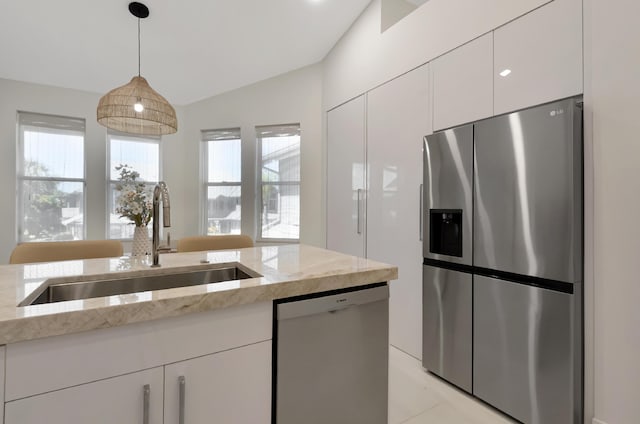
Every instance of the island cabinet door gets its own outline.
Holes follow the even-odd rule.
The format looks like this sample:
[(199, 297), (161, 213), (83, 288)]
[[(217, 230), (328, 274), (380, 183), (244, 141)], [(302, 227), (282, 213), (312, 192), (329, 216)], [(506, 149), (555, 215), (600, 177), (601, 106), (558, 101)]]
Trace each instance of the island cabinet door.
[(209, 424), (213, 423), (236, 424), (270, 424), (271, 418), (271, 341), (265, 341), (165, 366), (165, 422), (184, 424)]
[(161, 366), (152, 369), (89, 383), (9, 402), (5, 406), (5, 424), (61, 424), (80, 423), (103, 424), (163, 424), (163, 370)]

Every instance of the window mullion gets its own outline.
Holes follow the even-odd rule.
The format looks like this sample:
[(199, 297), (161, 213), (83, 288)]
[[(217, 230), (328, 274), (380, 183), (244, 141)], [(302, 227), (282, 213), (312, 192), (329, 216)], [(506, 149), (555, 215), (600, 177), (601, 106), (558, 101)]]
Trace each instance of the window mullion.
[(228, 182), (224, 181), (226, 182), (208, 182), (204, 184), (207, 186), (241, 186), (241, 182)]
[(23, 176), (19, 176), (18, 179), (24, 181), (32, 181), (55, 182), (84, 182), (87, 180), (84, 178), (68, 178), (46, 177), (41, 177)]

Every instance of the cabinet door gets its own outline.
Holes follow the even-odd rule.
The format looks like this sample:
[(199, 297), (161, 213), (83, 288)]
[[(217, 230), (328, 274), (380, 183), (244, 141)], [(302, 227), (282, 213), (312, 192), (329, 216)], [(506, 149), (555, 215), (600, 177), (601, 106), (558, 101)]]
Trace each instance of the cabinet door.
[(327, 205), (327, 248), (347, 254), (359, 256), (365, 256), (365, 221), (366, 217), (365, 186), (366, 171), (365, 162), (365, 99), (363, 95), (328, 112), (327, 116), (328, 132)]
[[(494, 39), (495, 59), (495, 115), (579, 94), (583, 92), (582, 59), (582, 0), (554, 0), (548, 4), (496, 30)], [(507, 69), (511, 71), (507, 76), (500, 75)]]
[[(167, 423), (204, 424), (214, 423), (237, 424), (269, 424), (271, 419), (271, 340), (258, 343), (165, 366), (165, 419)], [(180, 421), (180, 411), (184, 411), (184, 421)]]
[(424, 65), (371, 91), (367, 99), (367, 135), (369, 182), (367, 201), (367, 257), (398, 266), (402, 271), (398, 283), (390, 284), (390, 343), (417, 358), (421, 358), (421, 273), (420, 204), (422, 176), (422, 151), (423, 137), (431, 131), (429, 114), (428, 79), (428, 66)]
[(433, 65), (433, 121), (434, 131), (455, 126), (488, 117), (493, 115), (493, 34), (489, 33), (474, 40), (434, 60)]
[[(151, 369), (43, 394), (6, 403), (5, 412), (5, 423), (10, 424), (60, 424), (81, 423), (104, 424), (144, 424), (145, 409), (148, 410), (148, 424), (163, 424), (163, 368)], [(144, 386), (149, 384), (149, 393), (145, 394)]]

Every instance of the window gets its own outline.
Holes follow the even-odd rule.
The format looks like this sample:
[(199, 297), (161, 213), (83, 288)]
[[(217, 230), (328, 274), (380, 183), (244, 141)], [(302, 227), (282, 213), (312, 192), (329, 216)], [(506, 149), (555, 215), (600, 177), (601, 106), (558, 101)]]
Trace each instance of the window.
[(293, 125), (267, 126), (256, 128), (258, 146), (259, 170), (258, 177), (259, 181), (260, 211), (258, 222), (258, 240), (299, 240), (300, 212), (300, 129), (299, 124)]
[(85, 172), (84, 149), (85, 121), (80, 119), (30, 113), (18, 112), (18, 149), (17, 172), (18, 212), (17, 216), (18, 242), (85, 239), (84, 202)]
[(119, 176), (119, 171), (115, 169), (120, 165), (127, 165), (140, 174), (140, 179), (146, 182), (151, 195), (155, 184), (160, 181), (160, 139), (151, 137), (141, 137), (113, 132), (108, 132), (109, 154), (109, 172), (108, 207), (109, 214), (108, 227), (108, 238), (115, 239), (133, 239), (134, 226), (130, 220), (120, 217), (115, 211), (118, 192), (114, 189)]
[(241, 230), (241, 147), (240, 128), (233, 129), (213, 130), (202, 131), (202, 139), (204, 143), (204, 178), (205, 220), (206, 235), (225, 234), (240, 234)]

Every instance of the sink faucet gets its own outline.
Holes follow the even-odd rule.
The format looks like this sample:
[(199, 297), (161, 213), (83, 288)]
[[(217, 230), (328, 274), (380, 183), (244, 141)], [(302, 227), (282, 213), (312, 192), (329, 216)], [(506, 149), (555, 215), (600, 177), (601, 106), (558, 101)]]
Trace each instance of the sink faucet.
[(170, 227), (170, 202), (168, 190), (166, 184), (162, 181), (155, 186), (153, 194), (153, 227), (152, 248), (153, 262), (152, 267), (159, 267), (159, 204), (162, 197), (163, 209), (163, 227)]

